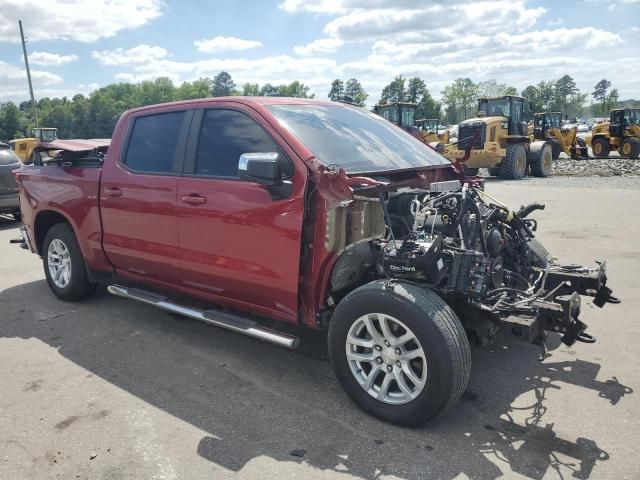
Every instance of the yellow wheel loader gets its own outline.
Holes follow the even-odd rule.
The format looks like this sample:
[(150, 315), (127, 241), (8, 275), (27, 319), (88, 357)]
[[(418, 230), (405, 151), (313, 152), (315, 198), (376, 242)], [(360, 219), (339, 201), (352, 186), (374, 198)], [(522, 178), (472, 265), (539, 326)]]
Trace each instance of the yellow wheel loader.
[(420, 139), (425, 143), (431, 144), (440, 142), (443, 146), (449, 143), (450, 139), (449, 130), (447, 129), (440, 133), (439, 129), (440, 121), (439, 119), (419, 119), (415, 121), (419, 131)]
[(46, 143), (55, 141), (57, 138), (57, 128), (47, 128), (37, 127), (32, 130), (33, 137), (24, 138), (20, 139), (16, 139), (9, 141), (10, 148), (15, 152), (23, 163), (27, 164), (32, 163), (32, 159), (34, 147), (40, 143)]
[[(373, 111), (380, 116), (404, 129), (438, 152), (442, 154), (444, 149), (444, 138), (448, 144), (449, 136), (448, 132), (443, 133), (441, 140), (437, 134), (424, 128), (421, 120), (416, 121), (415, 114), (417, 107), (417, 103), (403, 102), (393, 102), (388, 104), (376, 105)], [(432, 120), (436, 122), (436, 132), (438, 120)]]
[(543, 177), (551, 175), (553, 155), (551, 142), (543, 139), (539, 140), (530, 138), (527, 123), (533, 110), (533, 104), (522, 97), (508, 96), (478, 99), (478, 117), (465, 120), (458, 125), (458, 141), (445, 146), (444, 156), (453, 162), (457, 159), (464, 158), (467, 145), (472, 142), (469, 158), (464, 164), (470, 175), (479, 168), (488, 168), (491, 175), (509, 179), (523, 179), (528, 167), (534, 176)]
[(587, 145), (591, 146), (594, 156), (600, 158), (607, 158), (611, 151), (618, 151), (619, 155), (624, 158), (637, 159), (640, 155), (640, 108), (611, 109), (610, 116), (610, 120), (597, 125), (593, 127), (591, 135), (587, 136), (586, 141)]
[(538, 140), (546, 140), (551, 144), (553, 159), (557, 159), (562, 152), (575, 159), (588, 157), (588, 148), (584, 139), (577, 136), (577, 127), (562, 128), (562, 112), (542, 112), (534, 114), (533, 123), (533, 130), (529, 132), (533, 141)]

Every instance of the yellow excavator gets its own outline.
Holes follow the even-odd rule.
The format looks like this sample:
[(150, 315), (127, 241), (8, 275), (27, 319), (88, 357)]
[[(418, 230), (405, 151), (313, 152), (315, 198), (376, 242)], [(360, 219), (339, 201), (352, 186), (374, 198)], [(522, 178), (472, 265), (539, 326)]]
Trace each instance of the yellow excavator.
[(600, 158), (604, 158), (608, 157), (611, 151), (618, 151), (619, 155), (624, 158), (637, 159), (640, 155), (640, 108), (623, 108), (611, 110), (610, 115), (610, 120), (597, 125), (593, 127), (591, 135), (587, 135), (586, 140), (587, 145), (591, 146), (594, 156)]
[(33, 137), (16, 139), (9, 141), (10, 148), (15, 152), (23, 163), (28, 164), (32, 162), (34, 147), (40, 143), (46, 143), (55, 141), (57, 138), (57, 128), (52, 128), (37, 127), (32, 130)]
[(529, 132), (532, 140), (547, 140), (551, 145), (553, 159), (557, 159), (562, 152), (575, 159), (588, 157), (588, 149), (585, 140), (577, 136), (577, 127), (562, 128), (562, 112), (542, 112), (533, 114), (533, 129)]

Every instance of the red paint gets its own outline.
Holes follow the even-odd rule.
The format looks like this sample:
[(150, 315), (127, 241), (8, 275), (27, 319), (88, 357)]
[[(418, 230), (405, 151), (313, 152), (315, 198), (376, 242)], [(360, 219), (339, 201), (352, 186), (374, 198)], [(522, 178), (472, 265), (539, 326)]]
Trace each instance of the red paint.
[[(25, 222), (33, 237), (39, 233), (35, 230), (36, 217), (43, 212), (54, 211), (64, 216), (74, 229), (88, 266), (93, 271), (114, 273), (123, 281), (142, 282), (165, 291), (188, 295), (248, 312), (315, 326), (318, 312), (326, 306), (327, 283), (337, 256), (324, 249), (327, 203), (352, 199), (354, 184), (368, 186), (358, 194), (375, 194), (382, 185), (371, 178), (350, 177), (342, 171), (329, 171), (316, 160), (308, 148), (281, 126), (264, 106), (270, 104), (337, 104), (315, 100), (272, 97), (228, 97), (144, 107), (124, 113), (118, 122), (102, 168), (25, 167), (21, 171), (21, 203)], [(294, 164), (293, 189), (289, 198), (274, 200), (265, 187), (251, 182), (187, 176), (138, 174), (128, 170), (119, 160), (132, 119), (139, 115), (188, 109), (217, 107), (235, 108), (249, 114), (270, 134)], [(430, 182), (454, 179), (457, 175), (450, 166), (384, 173), (390, 182), (386, 187), (413, 186), (426, 187)]]

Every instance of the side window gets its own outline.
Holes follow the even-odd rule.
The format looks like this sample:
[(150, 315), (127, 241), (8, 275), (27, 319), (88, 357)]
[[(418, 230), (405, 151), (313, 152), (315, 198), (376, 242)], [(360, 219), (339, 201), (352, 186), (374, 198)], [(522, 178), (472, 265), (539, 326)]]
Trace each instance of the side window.
[(273, 140), (256, 121), (246, 114), (232, 110), (217, 109), (219, 110), (207, 110), (203, 117), (195, 163), (195, 174), (200, 175), (228, 177), (237, 177), (239, 157), (244, 153), (273, 152), (279, 153), (281, 168), (284, 177), (290, 177), (293, 173), (292, 165), (285, 155)]
[(185, 113), (184, 111), (150, 115), (136, 118), (130, 135), (124, 163), (133, 170), (144, 172), (169, 173), (173, 171), (173, 166), (176, 155), (176, 149)]

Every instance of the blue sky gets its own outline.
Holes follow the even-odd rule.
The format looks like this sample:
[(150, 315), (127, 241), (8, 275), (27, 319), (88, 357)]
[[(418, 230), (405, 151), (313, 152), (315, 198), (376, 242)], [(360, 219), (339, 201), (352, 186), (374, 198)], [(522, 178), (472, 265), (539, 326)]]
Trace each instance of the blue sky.
[(571, 1), (509, 0), (485, 1), (445, 0), (422, 1), (410, 0), (256, 0), (252, 1), (72, 0), (0, 0), (0, 101), (26, 99), (28, 94), (16, 20), (22, 18), (27, 36), (36, 97), (86, 94), (100, 86), (119, 81), (137, 81), (166, 75), (177, 83), (228, 71), (239, 85), (245, 82), (278, 83), (301, 80), (319, 97), (324, 99), (334, 78), (358, 78), (370, 95), (369, 104), (376, 102), (382, 88), (398, 74), (422, 77), (436, 98), (444, 86), (457, 77), (469, 77), (476, 81), (493, 79), (522, 89), (529, 84), (555, 79), (566, 73), (572, 75), (581, 89), (590, 93), (595, 82), (607, 77), (620, 92), (621, 98), (640, 98), (640, 0), (579, 0)]

